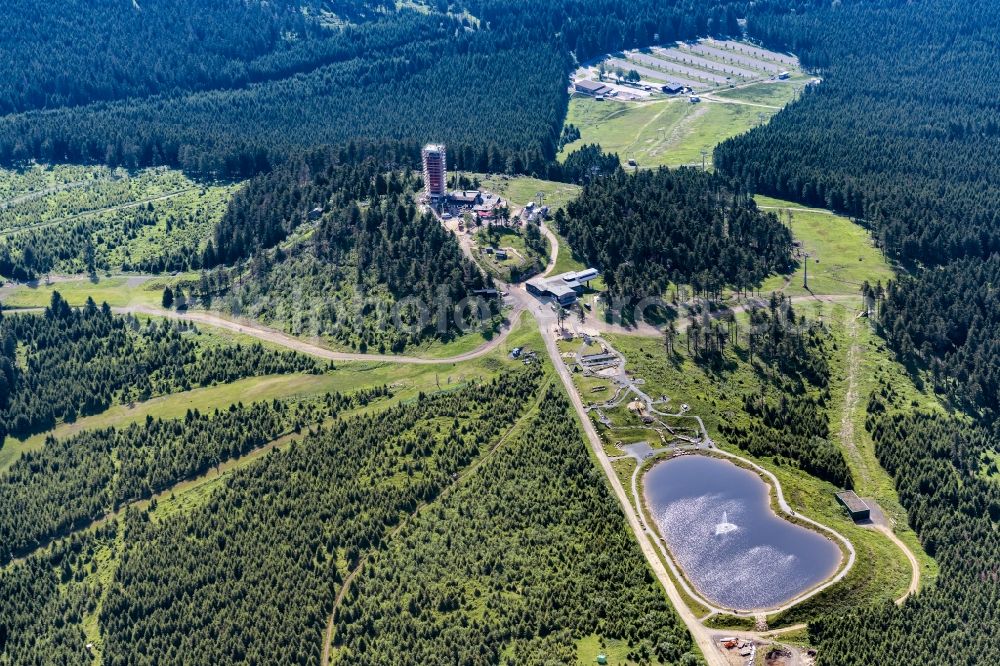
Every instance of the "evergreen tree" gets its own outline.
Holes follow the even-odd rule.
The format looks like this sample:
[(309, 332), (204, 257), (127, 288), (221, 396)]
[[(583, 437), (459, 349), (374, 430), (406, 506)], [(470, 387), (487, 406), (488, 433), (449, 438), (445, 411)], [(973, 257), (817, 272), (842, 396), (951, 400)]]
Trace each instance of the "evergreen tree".
[(168, 285), (163, 292), (161, 303), (164, 309), (169, 309), (173, 307), (174, 301), (174, 296), (173, 291)]

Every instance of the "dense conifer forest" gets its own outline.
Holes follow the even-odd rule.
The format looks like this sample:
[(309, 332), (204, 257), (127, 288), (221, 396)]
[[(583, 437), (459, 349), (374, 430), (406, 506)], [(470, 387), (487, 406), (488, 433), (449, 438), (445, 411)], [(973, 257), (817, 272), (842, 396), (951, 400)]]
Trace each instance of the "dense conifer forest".
[[(665, 664), (697, 664), (690, 638), (651, 577), (597, 469), (593, 467), (561, 393), (539, 386), (544, 374), (530, 365), (460, 391), (429, 396), (374, 414), (335, 421), (279, 454), (271, 454), (228, 477), (205, 502), (188, 513), (153, 519), (145, 512), (125, 509), (124, 518), (69, 538), (0, 572), (0, 664), (41, 664), (55, 654), (66, 664), (89, 663), (83, 630), (85, 616), (100, 623), (104, 664), (146, 664), (154, 653), (160, 663), (317, 663), (336, 594), (349, 572), (366, 562), (336, 616), (333, 663), (384, 663), (390, 656), (401, 663), (497, 663), (505, 654), (524, 663), (574, 660), (578, 638), (592, 634), (629, 641), (633, 659)], [(204, 432), (251, 413), (236, 407), (227, 413), (131, 426), (120, 431), (88, 434), (125, 453), (151, 428), (168, 436), (152, 438), (170, 459), (171, 442), (189, 430)], [(327, 414), (380, 397), (375, 393), (320, 400)], [(96, 575), (109, 543), (124, 549), (109, 581)], [(469, 478), (455, 481), (476, 457), (494, 451)], [(82, 439), (69, 446), (54, 446), (49, 455), (92, 446)], [(251, 408), (281, 419), (282, 408), (267, 404)], [(540, 410), (508, 432), (534, 401)], [(405, 525), (403, 516), (428, 503), (434, 503)], [(549, 444), (543, 452), (536, 447), (540, 432)], [(143, 445), (140, 455), (161, 458)], [(589, 535), (586, 547), (580, 540), (581, 528)], [(451, 485), (449, 496), (435, 501)]]
[(397, 194), (414, 189), (414, 180), (408, 171), (384, 173), (377, 158), (345, 154), (329, 149), (315, 149), (298, 155), (274, 170), (251, 180), (233, 196), (213, 233), (213, 243), (206, 252), (204, 266), (210, 267), (220, 264), (230, 264), (266, 249), (270, 249), (288, 237), (296, 227), (309, 221), (311, 212), (323, 213), (325, 208), (343, 208), (353, 203), (369, 201), (387, 194)]
[(377, 0), (338, 0), (334, 3), (282, 0), (267, 2), (176, 0), (169, 2), (117, 2), (113, 0), (72, 0), (60, 3), (58, 11), (42, 0), (13, 0), (5, 5), (6, 19), (0, 27), (0, 52), (12, 75), (0, 81), (0, 114), (34, 109), (51, 108), (169, 92), (238, 85), (301, 71), (325, 60), (342, 58), (354, 40), (365, 41), (369, 34), (362, 23), (342, 32), (324, 27), (324, 10), (333, 9), (340, 14), (332, 19), (362, 21), (364, 16), (387, 6)]
[(82, 527), (135, 500), (146, 499), (184, 479), (191, 478), (223, 462), (245, 454), (285, 434), (298, 433), (343, 410), (365, 405), (390, 393), (385, 387), (346, 395), (328, 394), (324, 399), (307, 403), (267, 402), (244, 407), (241, 403), (207, 415), (191, 409), (183, 419), (167, 420), (152, 418), (120, 429), (110, 428), (88, 430), (64, 440), (48, 437), (42, 450), (25, 452), (7, 471), (0, 474), (0, 552), (0, 562), (36, 547), (51, 538)]
[(589, 459), (562, 392), (548, 390), (529, 426), (508, 442), (464, 484), (413, 522), (364, 568), (336, 614), (334, 664), (417, 664), (576, 663), (576, 639), (593, 634), (626, 640), (632, 647), (631, 658), (639, 663), (696, 664), (690, 638), (647, 571), (635, 542), (622, 528), (622, 517), (601, 476)]
[(921, 272), (919, 278), (905, 277), (889, 285), (885, 291), (879, 323), (881, 331), (899, 352), (902, 358), (928, 368), (937, 387), (948, 395), (961, 407), (979, 415), (987, 425), (996, 423), (1000, 401), (1000, 321), (997, 286), (1000, 282), (1000, 256), (993, 255), (987, 260), (968, 258), (953, 262), (939, 269)]
[(99, 616), (105, 639), (105, 662), (110, 665), (145, 664), (150, 653), (162, 664), (217, 663), (317, 664), (336, 592), (348, 572), (372, 549), (380, 546), (404, 514), (433, 499), (513, 424), (537, 389), (540, 371), (527, 369), (457, 392), (432, 396), (373, 415), (340, 421), (282, 453), (271, 455), (229, 478), (204, 506), (174, 520), (148, 522), (139, 518), (126, 526), (126, 551)]
[(109, 523), (90, 534), (73, 537), (55, 545), (51, 553), (44, 557), (33, 557), (0, 571), (0, 663), (4, 666), (47, 666), (51, 664), (63, 664), (67, 666), (89, 666), (93, 661), (84, 647), (87, 641), (82, 625), (83, 616), (95, 608), (100, 593), (92, 586), (82, 583), (84, 566), (93, 565), (96, 552), (106, 541), (115, 539), (116, 523)]
[[(368, 207), (362, 213), (356, 205), (330, 212), (307, 240), (233, 268), (218, 268), (191, 285), (187, 292), (194, 302), (240, 316), (249, 316), (297, 335), (320, 336), (357, 350), (401, 353), (406, 347), (434, 339), (447, 341), (459, 334), (453, 309), (480, 289), (488, 288), (492, 282), (462, 255), (453, 235), (443, 229), (434, 217), (418, 212), (409, 200), (391, 197), (378, 207)], [(488, 311), (468, 310), (468, 317), (484, 314), (487, 326), (500, 307), (496, 299), (482, 300)]]
[(985, 257), (1000, 250), (1000, 228), (995, 207), (1000, 170), (995, 156), (1000, 148), (1000, 124), (994, 112), (995, 93), (1000, 83), (994, 70), (998, 8), (995, 2), (936, 0), (912, 3), (885, 0), (878, 2), (846, 2), (800, 14), (754, 17), (753, 33), (770, 43), (786, 44), (823, 77), (822, 84), (808, 87), (801, 99), (762, 127), (722, 143), (714, 154), (715, 166), (758, 192), (844, 212), (863, 221), (887, 253), (902, 260), (938, 265), (963, 256)]
[(829, 369), (826, 359), (830, 346), (829, 334), (820, 323), (799, 320), (787, 299), (772, 297), (769, 308), (751, 309), (748, 336), (748, 350), (757, 360), (757, 371), (764, 388), (759, 392), (751, 392), (743, 395), (743, 408), (751, 418), (748, 424), (722, 425), (721, 430), (731, 443), (756, 456), (776, 456), (789, 459), (802, 469), (839, 487), (850, 488), (853, 484), (849, 468), (842, 452), (831, 440), (829, 423), (824, 408), (829, 395)]
[(35, 158), (51, 161), (100, 162), (131, 167), (164, 164), (207, 175), (244, 176), (267, 170), (295, 150), (322, 143), (401, 141), (416, 144), (431, 137), (449, 144), (457, 158), (473, 160), (465, 167), (493, 171), (544, 170), (545, 160), (553, 158), (567, 101), (563, 83), (566, 58), (546, 44), (508, 45), (490, 31), (467, 31), (456, 18), (406, 12), (386, 25), (377, 24), (375, 38), (358, 41), (349, 57), (302, 74), (241, 87), (104, 104), (7, 116), (0, 120), (0, 160)]
[(353, 348), (396, 352), (430, 338), (448, 340), (458, 333), (452, 314), (455, 306), (478, 291), (492, 287), (492, 281), (463, 255), (456, 239), (430, 214), (417, 211), (413, 194), (420, 181), (408, 170), (385, 172), (373, 157), (345, 165), (336, 151), (321, 149), (297, 157), (278, 169), (254, 179), (234, 197), (206, 249), (203, 264), (218, 267), (181, 288), (196, 304), (258, 319), (295, 333), (327, 337)]
[(89, 431), (62, 441), (50, 437), (41, 451), (24, 453), (10, 469), (1, 476), (0, 492), (3, 507), (20, 509), (0, 518), (0, 541), (8, 552), (0, 554), (1, 559), (40, 544), (46, 538), (83, 525), (102, 516), (124, 500), (148, 497), (154, 489), (162, 489), (171, 482), (205, 469), (212, 464), (260, 445), (276, 436), (284, 426), (281, 410), (264, 405), (246, 409), (241, 408), (222, 413), (211, 419), (192, 412), (184, 421), (174, 423), (150, 418), (145, 424), (131, 426), (120, 431), (109, 429)]
[(0, 426), (4, 435), (24, 436), (53, 428), (58, 420), (72, 421), (81, 416), (101, 412), (113, 403), (124, 404), (166, 393), (238, 379), (242, 377), (292, 371), (317, 372), (322, 368), (312, 359), (289, 352), (270, 351), (259, 344), (202, 347), (183, 324), (149, 320), (144, 324), (132, 317), (114, 315), (106, 303), (99, 308), (91, 299), (84, 308), (72, 309), (56, 291), (43, 314), (5, 314), (0, 321), (0, 415)]
[[(738, 34), (741, 4), (725, 0), (709, 3), (682, 0), (677, 2), (543, 1), (526, 12), (523, 3), (500, 0), (429, 4), (419, 11), (376, 1), (244, 3), (228, 0), (207, 6), (192, 0), (157, 4), (153, 11), (104, 0), (86, 11), (67, 5), (69, 19), (36, 0), (21, 0), (5, 44), (14, 68), (0, 92), (0, 113), (23, 111), (0, 118), (0, 160), (92, 161), (124, 166), (173, 165), (193, 173), (244, 176), (267, 170), (294, 150), (320, 143), (395, 142), (413, 146), (432, 137), (447, 143), (460, 167), (479, 171), (544, 173), (557, 148), (567, 101), (565, 77), (573, 62), (618, 49), (712, 33)], [(67, 47), (39, 53), (38, 44), (49, 44), (54, 33)], [(104, 34), (106, 43), (95, 49), (91, 35)]]
[(910, 521), (928, 553), (937, 559), (941, 569), (936, 584), (900, 607), (891, 603), (826, 618), (810, 626), (810, 637), (821, 645), (819, 665), (850, 666), (883, 662), (890, 659), (902, 663), (948, 663), (991, 664), (1000, 662), (1000, 649), (993, 636), (1000, 620), (996, 600), (999, 541), (996, 525), (1000, 518), (1000, 489), (995, 472), (992, 478), (983, 478), (980, 456), (994, 448), (994, 441), (980, 428), (949, 415), (907, 411), (889, 386), (884, 385), (869, 401), (867, 425), (875, 441), (879, 460), (895, 478), (901, 501), (908, 507)]
[[(997, 112), (1000, 6), (986, 0), (769, 0), (759, 1), (476, 0), (401, 4), (364, 0), (12, 2), (0, 28), (0, 162), (20, 166), (32, 159), (127, 166), (170, 165), (204, 177), (256, 177), (233, 200), (205, 247), (194, 241), (127, 266), (154, 271), (205, 267), (201, 280), (182, 282), (169, 296), (260, 318), (296, 333), (319, 332), (360, 351), (400, 351), (447, 330), (385, 331), (361, 309), (362, 327), (337, 338), (338, 316), (315, 307), (328, 296), (367, 296), (388, 307), (413, 295), (430, 303), (445, 285), (453, 302), (489, 284), (462, 256), (453, 238), (409, 202), (422, 142), (444, 141), (455, 166), (472, 171), (534, 174), (586, 185), (555, 221), (581, 260), (600, 267), (612, 295), (662, 295), (673, 282), (716, 296), (726, 285), (745, 291), (790, 265), (791, 236), (774, 215), (756, 209), (751, 193), (769, 194), (852, 215), (904, 273), (884, 289), (861, 288), (877, 301), (876, 326), (916, 379), (928, 378), (953, 412), (921, 411), (883, 383), (869, 401), (866, 426), (924, 548), (941, 566), (936, 582), (902, 604), (859, 608), (815, 620), (808, 628), (823, 666), (883, 663), (1000, 663), (998, 585), (1000, 334), (995, 286), (1000, 278), (1000, 123)], [(92, 664), (83, 646), (99, 627), (105, 666), (202, 663), (315, 664), (340, 586), (365, 562), (334, 618), (333, 660), (340, 663), (551, 663), (575, 660), (575, 640), (589, 632), (629, 641), (634, 659), (694, 664), (690, 639), (651, 579), (571, 421), (562, 395), (542, 392), (542, 372), (529, 367), (493, 381), (320, 427), (316, 423), (375, 395), (335, 396), (316, 404), (268, 403), (84, 433), (25, 454), (0, 476), (0, 665)], [(616, 157), (588, 145), (558, 165), (570, 69), (598, 54), (704, 35), (744, 32), (768, 46), (792, 51), (822, 80), (769, 122), (717, 147), (713, 175), (690, 169), (622, 173)], [(26, 436), (104, 409), (174, 391), (273, 372), (321, 372), (315, 361), (253, 345), (203, 345), (190, 327), (117, 315), (91, 301), (75, 311), (57, 293), (43, 314), (4, 314), (0, 323), (0, 435)], [(766, 388), (742, 399), (751, 424), (731, 427), (725, 435), (755, 455), (779, 456), (840, 487), (853, 481), (823, 414), (829, 376), (822, 328), (799, 327), (790, 308), (751, 312), (750, 352)], [(122, 519), (61, 540), (21, 561), (8, 561), (111, 511), (298, 429), (303, 440), (230, 474), (198, 507), (168, 516), (126, 508)], [(96, 268), (93, 222), (57, 236), (36, 229), (0, 249), (0, 273), (25, 279), (60, 266)], [(467, 480), (456, 477), (495, 445), (537, 398), (537, 414)], [(154, 221), (139, 214), (116, 232), (124, 238)], [(405, 525), (403, 517), (455, 490)], [(719, 329), (692, 327), (706, 340)]]
[(904, 603), (833, 616), (810, 627), (820, 647), (820, 663), (846, 665), (896, 661), (903, 663), (994, 663), (1000, 661), (993, 636), (1000, 626), (995, 604), (1000, 543), (996, 539), (1000, 510), (996, 477), (983, 472), (994, 459), (998, 364), (995, 285), (1000, 240), (996, 206), (1000, 181), (995, 96), (1000, 87), (996, 66), (998, 5), (983, 1), (927, 0), (913, 3), (886, 1), (819, 4), (801, 13), (753, 16), (750, 30), (771, 45), (787, 45), (824, 79), (766, 125), (722, 144), (715, 152), (715, 166), (754, 190), (846, 212), (866, 226), (885, 253), (901, 262), (909, 273), (884, 289), (866, 287), (866, 295), (879, 303), (878, 327), (913, 373), (925, 372), (943, 395), (973, 418), (914, 412), (886, 387), (870, 402), (868, 423), (880, 462), (893, 474), (900, 498), (927, 552), (937, 558), (942, 569), (936, 585)]
[(621, 163), (618, 155), (603, 152), (597, 144), (589, 144), (571, 152), (562, 163), (554, 162), (550, 164), (547, 170), (547, 177), (553, 180), (581, 184), (588, 182), (593, 178), (617, 173), (621, 171)]
[(661, 168), (628, 175), (621, 171), (596, 179), (585, 187), (582, 194), (554, 217), (558, 230), (569, 240), (574, 252), (589, 264), (602, 268), (608, 288), (613, 294), (662, 296), (669, 284), (690, 284), (699, 292), (716, 295), (727, 285), (744, 291), (760, 283), (768, 274), (790, 270), (791, 235), (774, 214), (760, 211), (749, 196), (730, 190), (721, 178), (689, 167), (676, 170)]

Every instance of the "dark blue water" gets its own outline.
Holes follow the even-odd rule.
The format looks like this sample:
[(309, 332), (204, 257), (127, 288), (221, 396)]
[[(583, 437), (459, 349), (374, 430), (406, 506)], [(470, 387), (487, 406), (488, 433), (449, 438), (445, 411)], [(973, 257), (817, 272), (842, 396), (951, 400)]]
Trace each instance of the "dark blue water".
[(646, 502), (674, 558), (702, 596), (720, 608), (743, 610), (772, 608), (790, 600), (833, 574), (841, 558), (840, 550), (833, 541), (815, 531), (790, 523), (775, 515), (768, 506), (768, 488), (758, 475), (725, 460), (697, 455), (687, 455), (655, 464), (643, 477)]

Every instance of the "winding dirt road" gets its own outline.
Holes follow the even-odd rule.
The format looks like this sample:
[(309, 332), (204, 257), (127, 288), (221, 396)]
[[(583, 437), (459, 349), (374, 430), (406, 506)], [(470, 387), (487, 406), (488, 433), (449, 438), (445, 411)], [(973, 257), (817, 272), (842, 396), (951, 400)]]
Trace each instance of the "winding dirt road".
[(398, 355), (345, 352), (335, 351), (321, 345), (318, 341), (312, 342), (286, 334), (278, 330), (245, 320), (235, 320), (208, 312), (196, 310), (180, 312), (148, 306), (113, 307), (112, 311), (121, 314), (140, 314), (202, 324), (246, 335), (299, 352), (332, 361), (363, 361), (405, 364), (440, 365), (473, 360), (491, 352), (502, 344), (519, 321), (523, 308), (515, 306), (502, 330), (491, 339), (469, 352), (445, 358), (430, 358)]
[(894, 533), (890, 527), (883, 525), (875, 525), (874, 528), (882, 533), (898, 547), (903, 552), (910, 564), (911, 568), (911, 582), (906, 592), (900, 597), (895, 600), (896, 604), (900, 605), (909, 597), (914, 595), (919, 591), (921, 576), (920, 565), (914, 554), (906, 544)]
[[(637, 512), (603, 448), (601, 440), (573, 383), (572, 377), (557, 348), (556, 315), (547, 304), (540, 303), (519, 286), (497, 283), (500, 289), (508, 291), (512, 310), (507, 324), (495, 337), (469, 352), (445, 358), (432, 358), (333, 351), (316, 341), (304, 340), (253, 322), (231, 319), (205, 311), (178, 312), (152, 306), (140, 305), (112, 308), (116, 313), (145, 315), (201, 324), (231, 331), (317, 357), (333, 361), (361, 361), (428, 365), (457, 363), (481, 357), (500, 347), (517, 324), (523, 312), (528, 310), (536, 318), (547, 352), (578, 416), (592, 452), (602, 470), (651, 569), (666, 592), (675, 610), (684, 623), (709, 666), (729, 666), (728, 660), (720, 651), (712, 638), (716, 632), (705, 627), (689, 608), (656, 549), (641, 517)], [(841, 579), (854, 562), (854, 551), (849, 541), (825, 526), (814, 523), (821, 530), (829, 532), (844, 544), (849, 554), (847, 565), (838, 575), (813, 593), (832, 585)], [(792, 301), (836, 302), (856, 300), (854, 295), (796, 296)], [(914, 580), (908, 593), (914, 592), (919, 585), (919, 565), (904, 544), (886, 528), (889, 538), (893, 539), (907, 555), (914, 569)], [(546, 273), (553, 271), (558, 257), (559, 245), (557, 237), (543, 225), (542, 229), (552, 247)], [(779, 507), (791, 514), (776, 477), (766, 470), (750, 463), (774, 483)], [(613, 328), (615, 332), (636, 334), (628, 329), (618, 330), (591, 316), (595, 329)], [(743, 312), (749, 305), (741, 305), (710, 316), (719, 316), (724, 312)], [(639, 333), (651, 336), (662, 334), (651, 327)], [(744, 632), (749, 636), (759, 637), (773, 634), (766, 633)], [(683, 319), (677, 327), (681, 330), (687, 326)], [(329, 656), (328, 647), (324, 651), (325, 659)], [(738, 456), (718, 451), (733, 458)], [(799, 515), (804, 521), (813, 522)]]
[(549, 260), (545, 268), (542, 273), (543, 276), (548, 276), (554, 271), (557, 261), (560, 249), (560, 245), (557, 236), (548, 228), (547, 224), (543, 223), (540, 226), (541, 233), (546, 237), (549, 242), (550, 246)]
[[(841, 419), (840, 439), (843, 447), (855, 463), (855, 469), (860, 470), (862, 487), (870, 487), (871, 482), (869, 469), (863, 462), (855, 440), (854, 421), (853, 416), (859, 405), (858, 379), (864, 351), (858, 340), (858, 319), (851, 316), (846, 325), (850, 341), (847, 358), (847, 372), (846, 387)], [(916, 594), (920, 586), (921, 573), (919, 562), (912, 551), (894, 532), (890, 526), (877, 521), (871, 528), (882, 533), (902, 551), (911, 566), (911, 577), (909, 586), (905, 593), (895, 600), (897, 605), (901, 604), (910, 596)]]

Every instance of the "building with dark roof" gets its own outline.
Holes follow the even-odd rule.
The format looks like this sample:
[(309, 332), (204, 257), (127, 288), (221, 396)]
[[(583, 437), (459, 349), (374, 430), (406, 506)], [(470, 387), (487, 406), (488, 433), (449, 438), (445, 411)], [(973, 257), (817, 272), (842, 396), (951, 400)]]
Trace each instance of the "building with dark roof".
[(864, 521), (870, 519), (870, 507), (853, 491), (844, 491), (836, 493), (837, 500), (846, 508), (849, 514), (854, 521)]
[(461, 191), (454, 191), (449, 194), (449, 202), (454, 205), (463, 206), (473, 206), (482, 202), (482, 193), (478, 190), (465, 190)]
[(577, 92), (593, 96), (606, 95), (613, 91), (609, 87), (602, 83), (588, 80), (579, 80), (575, 82), (574, 87)]

